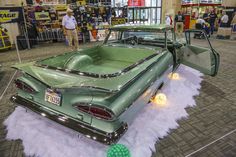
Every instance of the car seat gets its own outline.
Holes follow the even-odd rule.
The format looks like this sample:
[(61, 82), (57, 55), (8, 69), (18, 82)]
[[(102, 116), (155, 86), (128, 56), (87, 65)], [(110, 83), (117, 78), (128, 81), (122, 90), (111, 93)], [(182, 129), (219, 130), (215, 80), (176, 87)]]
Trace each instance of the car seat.
[(74, 56), (68, 60), (69, 61), (65, 64), (64, 68), (65, 66), (65, 69), (79, 70), (81, 68), (89, 65), (93, 63), (93, 59), (90, 56), (86, 55), (76, 55)]

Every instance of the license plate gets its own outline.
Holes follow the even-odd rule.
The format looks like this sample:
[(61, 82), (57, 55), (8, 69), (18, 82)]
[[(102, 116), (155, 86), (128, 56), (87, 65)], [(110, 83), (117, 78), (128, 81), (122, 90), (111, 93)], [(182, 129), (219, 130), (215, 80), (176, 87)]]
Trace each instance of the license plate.
[(56, 105), (60, 106), (61, 102), (61, 94), (59, 93), (57, 93), (49, 89), (47, 91), (46, 89), (45, 96), (45, 101), (50, 103)]

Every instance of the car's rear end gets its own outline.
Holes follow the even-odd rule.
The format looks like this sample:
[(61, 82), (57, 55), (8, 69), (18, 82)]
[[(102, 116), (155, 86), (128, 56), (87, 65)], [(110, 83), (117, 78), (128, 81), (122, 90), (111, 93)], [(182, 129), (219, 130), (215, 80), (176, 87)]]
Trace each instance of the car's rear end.
[[(113, 143), (118, 140), (117, 131), (120, 136), (124, 133), (127, 128), (126, 124), (122, 124), (114, 119), (114, 113), (110, 109), (103, 106), (95, 105), (91, 104), (93, 98), (93, 94), (101, 96), (105, 99), (115, 94), (102, 89), (97, 89), (90, 87), (80, 87), (60, 88), (56, 88), (51, 86), (46, 83), (42, 81), (42, 80), (47, 78), (41, 75), (41, 80), (30, 74), (22, 71), (23, 75), (15, 80), (15, 84), (17, 88), (17, 95), (12, 96), (11, 100), (17, 104), (38, 113), (43, 116), (53, 120), (63, 125), (73, 129), (83, 134), (88, 137), (103, 143), (109, 144)], [(92, 123), (94, 118), (99, 119), (96, 123)], [(48, 74), (51, 72), (48, 70)], [(47, 79), (53, 79), (48, 77)], [(56, 78), (54, 81), (57, 82)]]
[[(155, 91), (154, 90), (164, 81), (162, 75), (171, 72), (171, 68), (173, 63), (173, 58), (171, 54), (166, 51), (159, 51), (116, 73), (112, 74), (94, 74), (56, 67), (40, 65), (34, 62), (15, 66), (23, 75), (15, 80), (15, 84), (17, 88), (17, 94), (12, 97), (12, 101), (19, 105), (27, 108), (57, 122), (75, 130), (94, 140), (107, 144), (115, 143), (125, 132), (128, 128), (128, 125), (139, 111), (152, 95)], [(140, 105), (133, 105), (151, 86), (152, 90), (144, 99), (142, 98)], [(67, 55), (67, 59), (72, 58)], [(155, 84), (155, 88), (151, 85)]]

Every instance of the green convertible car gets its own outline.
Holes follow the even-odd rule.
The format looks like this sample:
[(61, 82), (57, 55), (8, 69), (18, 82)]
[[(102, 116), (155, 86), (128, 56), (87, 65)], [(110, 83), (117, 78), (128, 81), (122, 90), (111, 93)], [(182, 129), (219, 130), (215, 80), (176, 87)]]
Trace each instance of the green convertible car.
[(177, 42), (173, 27), (162, 25), (143, 25), (139, 26), (117, 26), (109, 29), (104, 44), (75, 52), (71, 52), (38, 61), (16, 65), (15, 67), (23, 74), (14, 81), (17, 88), (17, 94), (11, 97), (11, 100), (18, 105), (22, 106), (77, 131), (94, 140), (107, 144), (116, 143), (127, 130), (134, 119), (149, 101), (168, 80), (168, 75), (176, 70), (181, 63), (198, 70), (207, 75), (216, 76), (219, 65), (219, 55), (212, 47), (207, 37), (205, 39), (209, 44), (209, 48), (195, 46), (193, 35), (198, 30), (190, 30), (185, 32), (186, 41), (181, 42)]

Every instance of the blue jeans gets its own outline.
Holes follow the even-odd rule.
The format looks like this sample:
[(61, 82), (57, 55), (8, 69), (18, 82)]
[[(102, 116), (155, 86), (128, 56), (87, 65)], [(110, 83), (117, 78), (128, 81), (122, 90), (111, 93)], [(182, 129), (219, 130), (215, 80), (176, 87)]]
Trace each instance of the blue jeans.
[(214, 32), (214, 23), (210, 23), (210, 29), (212, 35)]
[(226, 23), (222, 23), (221, 22), (220, 27), (228, 27), (228, 24)]
[(204, 29), (207, 35), (211, 34), (210, 33), (210, 28), (209, 27), (205, 27)]

